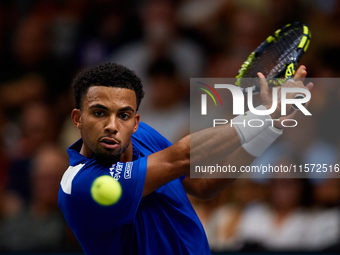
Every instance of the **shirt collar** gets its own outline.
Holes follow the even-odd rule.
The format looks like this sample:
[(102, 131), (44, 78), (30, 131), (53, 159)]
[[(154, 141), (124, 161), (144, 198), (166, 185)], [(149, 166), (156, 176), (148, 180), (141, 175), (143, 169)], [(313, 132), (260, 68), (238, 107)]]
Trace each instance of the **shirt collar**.
[[(77, 141), (67, 149), (67, 150), (69, 157), (70, 165), (73, 166), (83, 163), (94, 159), (90, 159), (84, 156), (79, 153), (81, 149), (83, 142), (81, 138)], [(139, 149), (137, 147), (132, 138), (133, 154), (133, 161), (138, 159), (139, 157), (143, 156)]]
[(77, 165), (81, 163), (86, 163), (84, 162), (91, 160), (86, 157), (82, 155), (79, 153), (81, 149), (83, 142), (81, 138), (77, 141), (67, 149), (67, 150), (69, 157), (70, 165), (73, 166)]

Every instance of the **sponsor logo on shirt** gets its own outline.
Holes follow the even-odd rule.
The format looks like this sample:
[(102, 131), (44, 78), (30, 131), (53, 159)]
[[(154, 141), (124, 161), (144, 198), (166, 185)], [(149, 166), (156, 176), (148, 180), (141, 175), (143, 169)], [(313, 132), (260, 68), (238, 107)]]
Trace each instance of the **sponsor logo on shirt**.
[(113, 167), (109, 168), (110, 172), (110, 174), (113, 178), (114, 176), (114, 172), (116, 164), (112, 164), (112, 166)]
[(125, 168), (124, 175), (124, 179), (129, 179), (131, 178), (131, 174), (133, 163), (134, 162), (127, 162)]
[(122, 170), (123, 170), (123, 163), (119, 162), (115, 163), (117, 164), (113, 164), (111, 168), (109, 168), (110, 172), (110, 174), (114, 179), (118, 181), (120, 179)]

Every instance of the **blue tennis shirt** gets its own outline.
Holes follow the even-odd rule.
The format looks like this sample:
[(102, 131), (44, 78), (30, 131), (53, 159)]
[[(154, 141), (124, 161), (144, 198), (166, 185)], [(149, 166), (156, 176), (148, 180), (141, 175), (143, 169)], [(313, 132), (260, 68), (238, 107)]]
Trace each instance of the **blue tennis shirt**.
[[(211, 254), (205, 233), (201, 223), (190, 203), (181, 182), (184, 177), (176, 179), (162, 186), (150, 194), (142, 198), (147, 168), (147, 156), (168, 147), (172, 144), (148, 125), (140, 123), (138, 130), (132, 135), (133, 151), (133, 161), (124, 163), (120, 162), (107, 167), (100, 165), (93, 159), (88, 159), (79, 153), (82, 143), (81, 139), (67, 149), (71, 163), (61, 180), (59, 194), (59, 205), (68, 224), (74, 233), (86, 254), (97, 255), (129, 254), (133, 255), (142, 254), (168, 255), (191, 254)], [(120, 182), (122, 189), (122, 196), (118, 202), (111, 206), (101, 206), (92, 199), (90, 192), (92, 182), (98, 177), (103, 175), (110, 175)]]

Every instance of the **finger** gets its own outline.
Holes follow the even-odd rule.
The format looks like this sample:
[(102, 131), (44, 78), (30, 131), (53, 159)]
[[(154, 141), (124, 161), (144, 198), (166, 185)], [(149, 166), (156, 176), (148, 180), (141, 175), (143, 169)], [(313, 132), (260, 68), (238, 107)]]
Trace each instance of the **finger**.
[(257, 73), (257, 74), (260, 79), (264, 78), (265, 80), (265, 76), (260, 72)]
[(294, 78), (294, 80), (302, 80), (306, 77), (307, 73), (306, 68), (304, 65), (303, 65), (299, 66), (299, 67), (295, 73)]
[(259, 78), (260, 88), (260, 92), (261, 94), (268, 93), (269, 93), (269, 89), (268, 84), (264, 75), (260, 72), (257, 73), (257, 74)]
[[(306, 88), (310, 91), (313, 89), (314, 85), (312, 82), (309, 82), (306, 86)], [(305, 105), (306, 108), (308, 108), (308, 106), (310, 103), (310, 101), (308, 101)]]
[(314, 85), (312, 82), (309, 82), (306, 86), (306, 88), (310, 91), (313, 89)]

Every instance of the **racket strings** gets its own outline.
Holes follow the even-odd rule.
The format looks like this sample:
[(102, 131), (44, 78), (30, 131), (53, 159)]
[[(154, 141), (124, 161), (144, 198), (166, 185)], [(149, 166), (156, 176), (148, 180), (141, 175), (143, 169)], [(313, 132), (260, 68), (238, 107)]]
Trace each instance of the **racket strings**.
[[(256, 57), (248, 67), (247, 72), (244, 72), (243, 78), (253, 78), (257, 77), (257, 73), (261, 72), (268, 78), (272, 78), (277, 77), (281, 75), (281, 71), (284, 69), (286, 64), (294, 61), (298, 61), (299, 56), (297, 54), (297, 49), (303, 35), (303, 27), (291, 27), (286, 31), (282, 32), (282, 35), (276, 38), (276, 42), (270, 43), (266, 45), (265, 49), (261, 52), (256, 52)], [(253, 79), (241, 79), (243, 80), (241, 84), (242, 87), (248, 87), (254, 85)]]
[[(290, 36), (283, 36), (281, 42), (277, 44), (278, 61), (281, 65), (281, 67), (286, 64), (285, 60), (292, 60), (292, 59), (295, 55), (295, 50), (301, 41), (302, 33), (297, 33), (296, 30), (292, 31), (296, 33), (290, 33)], [(275, 73), (274, 71), (273, 76)]]
[[(271, 78), (281, 70), (287, 63), (287, 61), (291, 61), (295, 54), (295, 50), (299, 44), (301, 40), (302, 34), (302, 30), (295, 31), (295, 29), (289, 31), (283, 36), (275, 43), (269, 44), (267, 49), (258, 57), (257, 62), (259, 63), (254, 63), (253, 66), (254, 67), (257, 65), (264, 68), (265, 72), (266, 73), (262, 72), (267, 78)], [(256, 77), (257, 72), (253, 74), (256, 75), (251, 77)]]

